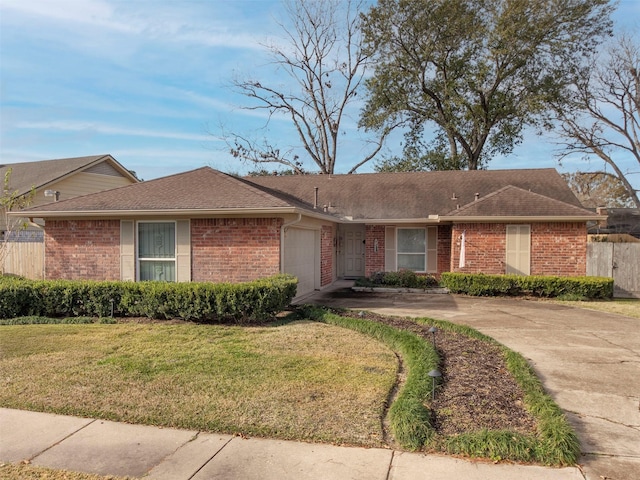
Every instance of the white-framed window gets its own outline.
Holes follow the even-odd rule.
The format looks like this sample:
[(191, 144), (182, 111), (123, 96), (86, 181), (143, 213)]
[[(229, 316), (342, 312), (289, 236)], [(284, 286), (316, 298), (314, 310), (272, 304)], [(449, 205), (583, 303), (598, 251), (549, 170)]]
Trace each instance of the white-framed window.
[(143, 281), (147, 280), (176, 282), (176, 221), (139, 221), (137, 225), (137, 240), (138, 280)]
[(412, 270), (418, 272), (425, 272), (427, 264), (427, 257), (426, 253), (427, 249), (426, 228), (411, 228), (399, 227), (397, 230), (397, 270), (403, 269)]
[(436, 273), (438, 268), (437, 241), (438, 230), (436, 226), (428, 226), (424, 227), (416, 226), (407, 227), (385, 226), (385, 271), (395, 271), (403, 269), (410, 269), (422, 273)]

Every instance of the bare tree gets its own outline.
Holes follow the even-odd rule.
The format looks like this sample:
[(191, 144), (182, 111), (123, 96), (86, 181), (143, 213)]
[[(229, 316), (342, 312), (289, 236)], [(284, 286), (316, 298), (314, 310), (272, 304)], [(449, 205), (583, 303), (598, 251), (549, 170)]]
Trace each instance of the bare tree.
[[(292, 0), (285, 3), (292, 27), (281, 24), (288, 43), (284, 46), (273, 45), (267, 46), (275, 67), (289, 78), (291, 87), (268, 85), (265, 81), (254, 79), (234, 80), (233, 85), (237, 91), (253, 102), (245, 109), (267, 111), (270, 119), (275, 115), (284, 114), (289, 118), (296, 131), (301, 145), (320, 172), (326, 174), (334, 173), (338, 156), (338, 149), (341, 136), (346, 136), (343, 123), (347, 107), (355, 100), (359, 92), (369, 59), (362, 49), (359, 12), (362, 6), (360, 2), (356, 4), (339, 0)], [(305, 161), (293, 154), (293, 150), (283, 150), (266, 140), (260, 143), (238, 133), (224, 134), (233, 157), (256, 164), (281, 164), (297, 173), (305, 173)], [(372, 142), (371, 150), (362, 157), (347, 173), (352, 173), (375, 156), (380, 151), (388, 131), (382, 131)]]
[(634, 204), (640, 209), (638, 190), (634, 188), (628, 178), (632, 172), (622, 166), (621, 161), (626, 158), (634, 160), (634, 165), (640, 169), (640, 46), (628, 36), (621, 36), (606, 52), (604, 58), (595, 59), (589, 76), (575, 78), (570, 92), (571, 102), (568, 109), (559, 109), (560, 133), (564, 147), (561, 158), (571, 154), (580, 153), (587, 157), (596, 156), (612, 169), (614, 174), (620, 181)]

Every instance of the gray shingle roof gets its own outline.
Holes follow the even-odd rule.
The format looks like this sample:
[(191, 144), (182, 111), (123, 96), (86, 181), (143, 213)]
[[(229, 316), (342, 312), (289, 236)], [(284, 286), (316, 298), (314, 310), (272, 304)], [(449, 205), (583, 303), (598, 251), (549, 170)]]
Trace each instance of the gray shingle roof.
[[(318, 203), (321, 210), (324, 205), (331, 206), (328, 210), (341, 216), (350, 216), (356, 219), (395, 219), (426, 218), (430, 215), (445, 215), (460, 206), (473, 202), (476, 193), (482, 198), (508, 185), (514, 186), (580, 208), (581, 204), (555, 169), (521, 169), (517, 170), (450, 171), (338, 175), (316, 175), (269, 177), (250, 177), (251, 182), (293, 195), (310, 205), (314, 203), (315, 188), (318, 187)], [(529, 215), (533, 206), (523, 204), (521, 215)]]
[[(591, 212), (584, 210), (563, 179), (554, 169), (425, 172), (339, 175), (318, 175), (238, 178), (206, 167), (196, 170), (28, 209), (35, 217), (39, 212), (54, 216), (57, 211), (69, 215), (74, 213), (161, 212), (234, 210), (297, 211), (362, 221), (389, 220), (408, 221), (434, 216), (457, 218), (480, 216), (578, 217), (593, 216)], [(474, 201), (477, 192), (480, 200)], [(316, 206), (316, 187), (318, 199)]]
[(568, 217), (593, 216), (593, 213), (583, 208), (542, 195), (509, 185), (448, 213), (445, 217), (507, 217), (522, 216), (523, 212), (530, 217)]
[(207, 167), (195, 170), (92, 194), (28, 209), (27, 212), (79, 212), (197, 210), (236, 209), (266, 209), (291, 208), (290, 203), (247, 182)]
[(0, 164), (0, 181), (4, 181), (4, 177), (7, 171), (11, 168), (10, 183), (11, 190), (16, 190), (21, 194), (27, 193), (33, 188), (40, 188), (64, 177), (70, 174), (84, 169), (91, 165), (103, 160), (110, 159), (116, 161), (109, 155), (97, 155), (92, 156), (47, 160), (41, 161), (6, 164)]

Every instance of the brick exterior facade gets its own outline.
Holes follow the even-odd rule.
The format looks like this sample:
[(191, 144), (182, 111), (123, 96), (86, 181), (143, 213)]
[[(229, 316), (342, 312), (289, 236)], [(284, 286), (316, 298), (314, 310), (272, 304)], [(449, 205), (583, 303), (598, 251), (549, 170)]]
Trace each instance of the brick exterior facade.
[[(531, 224), (530, 275), (541, 275), (579, 276), (586, 274), (586, 251), (587, 235), (585, 223), (571, 222), (563, 223), (546, 222)], [(488, 224), (468, 223), (466, 224), (454, 224), (452, 228), (450, 268), (452, 272), (482, 273), (491, 274), (504, 274), (506, 270), (506, 224)], [(466, 231), (465, 252), (465, 268), (459, 268), (461, 237), (462, 231)]]
[(451, 242), (452, 229), (450, 225), (437, 225), (437, 272), (435, 275), (438, 279), (442, 272), (446, 272), (450, 271), (451, 261), (451, 250), (452, 240)]
[(47, 219), (45, 227), (45, 279), (93, 280), (120, 280), (120, 220), (55, 220)]
[(323, 225), (321, 231), (321, 250), (320, 254), (321, 262), (321, 288), (332, 283), (334, 279), (334, 272), (335, 258), (334, 251), (335, 233), (333, 225)]
[(366, 225), (365, 230), (365, 276), (368, 277), (376, 272), (385, 270), (385, 225)]
[(565, 223), (535, 223), (531, 225), (531, 275), (539, 275), (582, 276), (586, 274), (587, 227), (585, 223), (567, 222)]
[(191, 219), (191, 226), (191, 275), (193, 281), (228, 282), (240, 282), (249, 281), (277, 274), (280, 267), (280, 229), (283, 219), (275, 218), (238, 218), (236, 219)]

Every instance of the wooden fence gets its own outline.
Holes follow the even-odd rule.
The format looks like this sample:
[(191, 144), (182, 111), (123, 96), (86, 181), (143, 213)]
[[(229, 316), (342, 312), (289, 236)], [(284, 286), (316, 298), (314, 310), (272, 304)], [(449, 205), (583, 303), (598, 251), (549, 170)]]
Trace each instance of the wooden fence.
[(41, 232), (30, 232), (21, 232), (2, 246), (5, 250), (4, 260), (0, 256), (0, 273), (7, 273), (37, 280), (44, 278), (44, 239)]
[(587, 246), (587, 275), (614, 278), (614, 297), (640, 298), (640, 243), (589, 242)]

